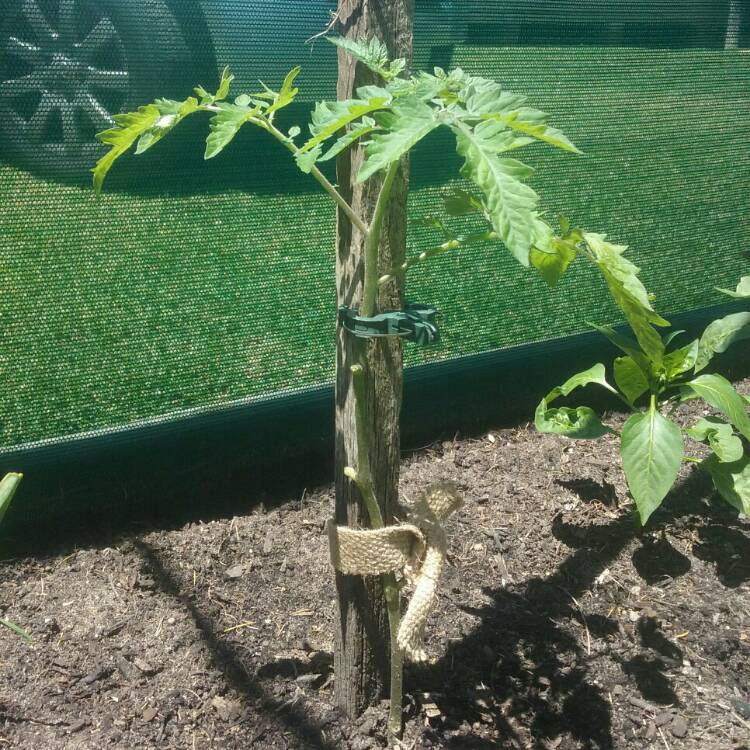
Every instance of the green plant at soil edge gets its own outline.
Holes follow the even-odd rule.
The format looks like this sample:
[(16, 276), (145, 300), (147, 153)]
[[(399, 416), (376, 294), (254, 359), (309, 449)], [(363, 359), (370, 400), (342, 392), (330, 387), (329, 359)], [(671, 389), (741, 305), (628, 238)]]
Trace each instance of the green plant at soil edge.
[[(18, 473), (7, 473), (0, 482), (0, 525), (14, 497), (20, 483), (23, 475)], [(13, 623), (0, 617), (0, 624), (23, 638), (30, 643), (31, 637), (24, 629)]]
[[(605, 378), (605, 365), (600, 363), (574, 375), (546, 395), (535, 411), (535, 426), (540, 431), (580, 439), (594, 439), (616, 431), (602, 423), (594, 411), (587, 406), (551, 407), (556, 399), (588, 384), (596, 384), (617, 395), (632, 413), (619, 432), (622, 465), (641, 523), (645, 524), (673, 486), (683, 462), (696, 463), (711, 476), (715, 488), (726, 501), (742, 513), (750, 516), (750, 421), (747, 396), (739, 394), (728, 380), (718, 374), (702, 373), (715, 354), (723, 352), (734, 342), (750, 338), (750, 312), (732, 313), (710, 323), (699, 338), (679, 347), (672, 347), (673, 340), (684, 331), (672, 331), (662, 337), (655, 327), (669, 325), (652, 310), (649, 296), (636, 276), (638, 270), (621, 256), (626, 247), (608, 244), (604, 236), (580, 233), (581, 245), (576, 247), (600, 268), (615, 300), (627, 317), (634, 339), (605, 326), (593, 326), (623, 352), (613, 363), (614, 388)], [(676, 406), (689, 399), (701, 399), (723, 417), (709, 416), (684, 429), (671, 419)], [(711, 453), (702, 459), (685, 454), (684, 437), (707, 445)], [(737, 299), (750, 299), (750, 276), (744, 276), (735, 290), (718, 290)], [(600, 265), (603, 256), (620, 258), (618, 275), (612, 276), (613, 264)]]

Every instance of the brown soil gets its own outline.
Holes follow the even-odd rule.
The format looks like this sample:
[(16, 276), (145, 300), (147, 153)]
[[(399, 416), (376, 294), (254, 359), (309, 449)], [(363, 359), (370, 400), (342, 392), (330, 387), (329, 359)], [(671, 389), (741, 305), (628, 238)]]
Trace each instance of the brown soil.
[[(407, 668), (405, 747), (710, 750), (748, 749), (750, 736), (750, 523), (712, 496), (710, 485), (694, 467), (686, 466), (680, 483), (643, 534), (636, 529), (613, 439), (572, 443), (525, 427), (439, 443), (404, 460), (402, 487), (407, 500), (434, 479), (455, 479), (465, 488), (467, 504), (450, 523), (450, 561), (427, 633), (434, 664)], [(372, 709), (358, 722), (343, 721), (332, 705), (333, 588), (323, 527), (331, 507), (331, 488), (327, 487), (237, 517), (189, 524), (173, 530), (147, 530), (85, 545), (62, 542), (57, 553), (4, 562), (0, 568), (0, 614), (33, 634), (31, 646), (0, 627), (0, 748), (371, 748), (384, 746), (385, 703)]]

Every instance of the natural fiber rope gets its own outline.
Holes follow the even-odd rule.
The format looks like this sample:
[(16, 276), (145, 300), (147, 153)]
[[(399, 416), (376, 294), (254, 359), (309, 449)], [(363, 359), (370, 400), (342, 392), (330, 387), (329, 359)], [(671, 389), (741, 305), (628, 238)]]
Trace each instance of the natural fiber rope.
[(426, 661), (428, 657), (424, 647), (423, 636), (426, 620), (437, 596), (437, 583), (445, 563), (447, 540), (442, 524), (462, 503), (461, 495), (454, 483), (444, 482), (430, 486), (413, 507), (405, 509), (407, 522), (374, 530), (361, 530), (328, 524), (331, 558), (334, 568), (345, 574), (362, 575), (375, 575), (400, 570), (408, 582), (414, 584), (414, 591), (398, 631), (397, 643), (407, 656), (414, 661)]

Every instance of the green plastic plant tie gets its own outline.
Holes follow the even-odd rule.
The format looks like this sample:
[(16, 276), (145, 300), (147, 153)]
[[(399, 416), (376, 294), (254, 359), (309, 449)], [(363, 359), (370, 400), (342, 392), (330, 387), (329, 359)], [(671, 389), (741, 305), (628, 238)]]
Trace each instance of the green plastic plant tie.
[(356, 310), (343, 305), (339, 307), (338, 315), (341, 325), (351, 334), (360, 338), (373, 338), (391, 336), (397, 336), (420, 345), (428, 345), (436, 343), (441, 339), (436, 323), (437, 309), (428, 305), (417, 303), (407, 303), (405, 310), (384, 312), (371, 317), (360, 316)]

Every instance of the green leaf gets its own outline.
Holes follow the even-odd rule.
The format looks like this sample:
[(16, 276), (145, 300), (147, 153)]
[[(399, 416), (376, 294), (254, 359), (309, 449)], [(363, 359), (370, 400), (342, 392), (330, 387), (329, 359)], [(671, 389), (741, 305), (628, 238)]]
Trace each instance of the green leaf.
[(361, 123), (356, 126), (338, 139), (325, 154), (318, 159), (318, 161), (326, 161), (336, 156), (342, 152), (356, 141), (374, 130), (376, 126), (375, 121), (371, 118), (366, 116), (362, 118)]
[(566, 380), (562, 385), (552, 389), (544, 399), (549, 403), (561, 396), (567, 396), (576, 388), (585, 386), (589, 384), (596, 384), (601, 386), (614, 393), (616, 393), (615, 389), (606, 381), (605, 368), (603, 364), (598, 363), (587, 369), (575, 374)]
[(31, 635), (25, 630), (19, 626), (12, 622), (8, 620), (0, 618), (0, 625), (10, 630), (14, 633), (22, 638), (29, 643), (33, 642), (32, 641)]
[(621, 455), (623, 467), (630, 490), (636, 504), (642, 524), (645, 524), (651, 515), (660, 505), (677, 478), (683, 455), (682, 435), (679, 427), (664, 417), (655, 409), (633, 415), (624, 424), (621, 434)]
[(304, 173), (309, 174), (320, 157), (322, 151), (322, 147), (319, 143), (314, 149), (305, 152), (301, 151), (297, 151), (294, 155), (295, 160), (299, 169)]
[(210, 94), (204, 87), (199, 86), (194, 89), (195, 93), (201, 98), (201, 105), (209, 105), (226, 98), (229, 93), (231, 84), (235, 77), (231, 72), (229, 67), (225, 67), (222, 72), (219, 86), (215, 94)]
[(737, 286), (735, 291), (733, 291), (721, 288), (717, 288), (717, 291), (721, 292), (731, 297), (741, 299), (750, 299), (750, 275), (741, 277), (740, 281)]
[(407, 66), (404, 58), (398, 58), (389, 62), (387, 48), (385, 44), (373, 38), (368, 41), (363, 40), (357, 41), (341, 37), (326, 37), (328, 41), (345, 50), (353, 57), (361, 62), (372, 71), (378, 74), (387, 81), (394, 79)]
[(750, 338), (750, 312), (740, 312), (728, 315), (709, 324), (704, 331), (699, 341), (699, 345), (695, 368), (696, 373), (704, 369), (716, 353), (724, 353), (734, 342)]
[(750, 420), (743, 400), (728, 380), (717, 374), (703, 374), (685, 384), (712, 406), (725, 415), (734, 426), (746, 439), (750, 440)]
[(561, 149), (578, 154), (582, 153), (560, 130), (546, 124), (547, 115), (537, 110), (523, 107), (515, 111), (508, 113), (492, 113), (481, 115), (486, 119), (495, 119), (511, 129), (525, 134), (536, 140), (542, 141)]
[(392, 100), (390, 93), (385, 90), (374, 87), (363, 87), (358, 90), (358, 94), (366, 92), (373, 95), (365, 99), (356, 99), (333, 102), (318, 102), (312, 114), (309, 127), (312, 137), (302, 146), (301, 151), (305, 152), (313, 149), (319, 144), (333, 136), (348, 125), (356, 120), (376, 111), (388, 108)]
[(363, 182), (375, 173), (397, 161), (425, 136), (441, 124), (436, 111), (416, 97), (407, 96), (393, 102), (391, 112), (379, 112), (375, 114), (375, 121), (385, 133), (375, 132), (365, 148), (365, 158), (357, 175), (356, 182)]
[(699, 420), (693, 427), (685, 430), (686, 434), (696, 441), (702, 442), (707, 441), (721, 462), (733, 462), (739, 460), (743, 454), (743, 448), (741, 440), (734, 433), (731, 425), (715, 417), (708, 417)]
[(270, 115), (288, 105), (294, 100), (299, 90), (293, 86), (294, 81), (301, 70), (301, 66), (295, 66), (286, 76), (282, 84), (280, 91), (275, 96), (272, 102), (264, 114)]
[(664, 358), (664, 364), (666, 375), (670, 381), (685, 372), (692, 369), (695, 365), (698, 353), (699, 343), (697, 339), (688, 344), (667, 354)]
[[(454, 81), (458, 85), (451, 87), (458, 90), (459, 98), (464, 104), (467, 116), (472, 119), (477, 119), (487, 115), (493, 116), (499, 113), (509, 113), (522, 107), (527, 97), (509, 92), (503, 90), (500, 84), (493, 80), (471, 76), (467, 76), (460, 70), (452, 71), (447, 82), (450, 88), (450, 76), (455, 76)], [(533, 142), (533, 138), (526, 138), (525, 143)], [(456, 76), (459, 72), (462, 76)]]
[(22, 479), (23, 475), (19, 473), (7, 473), (0, 482), (0, 522), (1, 524)]
[(548, 409), (547, 400), (543, 399), (537, 408), (535, 415), (535, 425), (538, 431), (545, 433), (552, 433), (575, 439), (596, 439), (610, 432), (610, 428), (601, 423), (600, 419), (590, 407), (582, 406), (576, 408), (564, 407)]
[(257, 106), (252, 107), (222, 102), (217, 105), (219, 110), (210, 120), (210, 132), (206, 141), (205, 159), (211, 159), (220, 153), (232, 140), (243, 125), (251, 121), (254, 116), (259, 113), (261, 107)]
[(290, 127), (288, 132), (287, 134), (289, 139), (292, 140), (301, 132), (301, 130), (299, 126), (293, 125), (295, 126)]
[(446, 212), (451, 216), (462, 216), (471, 213), (483, 210), (481, 200), (472, 194), (464, 190), (456, 189), (452, 194), (444, 199), (444, 204)]
[(609, 326), (601, 326), (587, 321), (587, 324), (605, 336), (618, 348), (630, 357), (637, 364), (644, 374), (648, 376), (650, 372), (650, 362), (640, 349), (637, 343), (628, 337)]
[(179, 101), (164, 99), (157, 99), (154, 103), (159, 110), (161, 116), (149, 130), (141, 135), (138, 141), (135, 152), (138, 156), (150, 148), (175, 127), (187, 116), (201, 109), (196, 98), (190, 97), (183, 101)]
[(545, 249), (541, 249), (535, 246), (530, 250), (530, 261), (550, 287), (554, 287), (576, 257), (578, 251), (574, 244), (555, 237), (547, 245)]
[(499, 145), (497, 123), (487, 121), (479, 124), (473, 129), (462, 123), (452, 126), (457, 138), (457, 151), (465, 160), (460, 173), (475, 183), (483, 191), (485, 207), (494, 230), (509, 250), (522, 265), (528, 266), (530, 251), (536, 239), (536, 227), (538, 196), (533, 189), (521, 182), (532, 175), (534, 170), (514, 159), (502, 159), (497, 156)]
[(621, 392), (632, 405), (643, 393), (649, 390), (649, 385), (647, 377), (637, 363), (629, 356), (615, 358), (613, 367), (615, 383)]
[(105, 178), (115, 161), (129, 150), (136, 140), (151, 129), (161, 117), (160, 111), (154, 103), (140, 107), (136, 112), (114, 115), (115, 127), (108, 129), (97, 134), (96, 138), (104, 144), (108, 145), (112, 148), (97, 161), (96, 165), (93, 169), (93, 183), (96, 193), (100, 192)]
[(715, 488), (726, 501), (738, 510), (746, 515), (750, 515), (750, 456), (744, 455), (738, 461), (730, 463), (720, 461), (717, 456), (711, 455), (701, 463), (701, 467), (710, 473)]
[(606, 241), (606, 235), (591, 233), (584, 233), (584, 240), (590, 249), (616, 303), (624, 313), (643, 351), (657, 366), (661, 365), (665, 349), (661, 336), (652, 326), (667, 326), (670, 324), (653, 310), (647, 291), (638, 277), (640, 269), (622, 256), (628, 246), (616, 245)]

